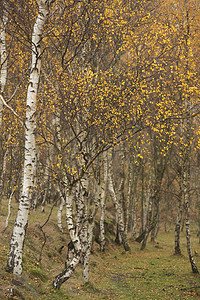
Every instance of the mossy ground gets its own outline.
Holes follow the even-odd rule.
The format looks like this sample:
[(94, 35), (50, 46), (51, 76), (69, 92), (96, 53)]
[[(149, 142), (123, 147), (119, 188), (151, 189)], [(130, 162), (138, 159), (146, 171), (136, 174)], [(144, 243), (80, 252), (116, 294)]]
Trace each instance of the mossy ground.
[[(52, 287), (53, 278), (63, 269), (67, 250), (68, 234), (65, 226), (64, 233), (60, 233), (56, 224), (56, 218), (57, 208), (55, 208), (49, 222), (43, 229), (46, 233), (47, 241), (43, 251), (41, 264), (38, 261), (43, 241), (43, 236), (40, 227), (46, 220), (51, 207), (49, 204), (45, 209), (45, 214), (39, 211), (31, 211), (23, 257), (23, 273), (20, 277), (9, 274), (6, 270), (6, 265), (9, 248), (9, 244), (15, 217), (17, 210), (17, 203), (13, 200), (8, 228), (3, 232), (1, 232), (0, 247), (0, 299), (93, 299), (193, 299), (191, 298), (200, 299), (200, 274), (192, 274), (187, 254), (185, 236), (184, 232), (181, 233), (181, 238), (182, 256), (177, 256), (173, 255), (174, 249), (174, 231), (167, 233), (160, 231), (156, 244), (149, 242), (146, 249), (141, 252), (139, 243), (129, 240), (131, 252), (124, 252), (123, 247), (116, 245), (111, 239), (107, 246), (106, 253), (100, 253), (98, 244), (94, 243), (90, 266), (90, 283), (84, 287), (82, 284), (82, 267), (80, 264), (72, 276), (67, 282), (63, 284), (60, 291), (55, 291)], [(196, 236), (196, 232), (192, 231), (192, 249), (197, 252), (195, 258), (197, 265), (200, 271), (200, 245)], [(1, 229), (4, 229), (7, 212), (6, 201), (5, 199), (1, 206), (0, 223)], [(12, 288), (14, 295), (10, 296)]]

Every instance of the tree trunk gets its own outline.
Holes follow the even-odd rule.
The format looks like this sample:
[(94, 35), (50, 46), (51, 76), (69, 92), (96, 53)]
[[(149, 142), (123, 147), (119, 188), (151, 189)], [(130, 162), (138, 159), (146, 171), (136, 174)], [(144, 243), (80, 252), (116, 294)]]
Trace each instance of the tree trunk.
[(147, 241), (149, 234), (153, 228), (152, 226), (153, 224), (151, 222), (152, 217), (152, 213), (153, 197), (151, 193), (149, 196), (148, 206), (147, 219), (145, 228), (143, 242), (142, 240), (141, 250), (143, 250), (146, 246)]
[[(3, 14), (2, 19), (0, 25), (0, 91), (1, 95), (4, 91), (4, 89), (6, 84), (7, 76), (7, 62), (6, 43), (6, 25), (8, 21), (8, 12), (7, 10), (8, 8), (5, 1), (4, 0), (3, 7)], [(3, 166), (0, 178), (0, 206), (2, 205), (1, 204), (3, 192), (4, 178), (6, 169), (6, 165), (8, 150), (8, 148), (7, 148), (3, 158)], [(0, 98), (0, 131), (2, 126), (3, 110), (3, 103), (1, 97)]]
[(120, 149), (121, 155), (121, 163), (120, 178), (120, 182), (117, 195), (119, 204), (122, 208), (123, 212), (122, 211), (124, 223), (124, 232), (126, 236), (125, 225), (127, 222), (127, 213), (126, 215), (127, 209), (127, 205), (124, 193), (125, 177), (125, 150), (124, 141), (121, 145)]
[(139, 166), (135, 166), (134, 170), (133, 179), (133, 191), (132, 202), (133, 200), (132, 207), (132, 217), (133, 221), (132, 228), (132, 238), (136, 239), (137, 229), (137, 212), (138, 202), (137, 187), (139, 172)]
[[(152, 216), (152, 198), (151, 193), (152, 193), (151, 189), (152, 181), (152, 170), (150, 170), (150, 173), (148, 187), (146, 194), (146, 198), (143, 210), (143, 230), (140, 234), (136, 239), (137, 242), (140, 243), (146, 238), (147, 241), (148, 235), (147, 228)], [(146, 243), (145, 241), (145, 245), (146, 247)]]
[[(183, 167), (183, 188), (185, 208), (185, 223), (186, 231), (187, 249), (192, 270), (193, 273), (199, 273), (192, 253), (190, 235), (190, 179), (190, 175), (191, 169), (190, 171), (191, 147), (191, 130), (192, 126), (191, 115), (191, 102), (190, 95), (186, 93), (184, 97), (184, 118), (182, 121), (184, 125), (184, 144)], [(185, 54), (186, 66), (186, 70), (185, 74), (186, 82), (189, 87), (189, 82), (188, 73), (190, 72), (189, 63), (189, 50), (190, 28), (190, 23), (189, 12), (186, 8), (186, 21), (187, 27), (185, 34)]]
[[(74, 226), (73, 217), (73, 192), (71, 191), (66, 191), (65, 199), (66, 209), (66, 220), (72, 244), (73, 244), (73, 258), (70, 257), (71, 261), (66, 263), (66, 268), (60, 273), (56, 276), (53, 282), (53, 287), (56, 289), (60, 289), (61, 285), (70, 278), (80, 260), (81, 256), (81, 243), (80, 239), (78, 235), (78, 230), (76, 229), (81, 229)], [(60, 194), (64, 197), (61, 192), (60, 190)]]
[(132, 234), (132, 238), (135, 239), (137, 234), (137, 209), (138, 201), (138, 197), (134, 192), (133, 199), (133, 221)]
[(100, 187), (97, 190), (97, 199), (95, 199), (95, 202), (93, 210), (90, 215), (88, 219), (88, 223), (87, 238), (87, 247), (84, 256), (84, 261), (83, 278), (83, 283), (85, 284), (89, 282), (89, 264), (91, 249), (92, 244), (93, 232), (95, 217), (96, 214), (99, 206), (99, 198), (101, 197), (99, 193)]
[(114, 189), (112, 176), (113, 176), (112, 156), (110, 151), (109, 150), (108, 157), (108, 189), (115, 206), (116, 210), (118, 225), (119, 232), (122, 240), (122, 244), (123, 244), (125, 250), (129, 252), (130, 248), (127, 241), (127, 237), (125, 233), (124, 226), (124, 224), (122, 212), (122, 208), (116, 196), (115, 190)]
[(142, 184), (141, 199), (141, 232), (143, 232), (145, 227), (145, 205), (144, 201), (145, 203), (144, 198), (144, 166), (142, 163), (141, 170), (141, 178)]
[(46, 1), (38, 1), (39, 11), (34, 27), (32, 37), (32, 65), (28, 89), (27, 94), (26, 115), (25, 128), (25, 154), (24, 163), (23, 186), (21, 198), (10, 244), (10, 249), (7, 266), (9, 271), (15, 274), (22, 274), (22, 258), (25, 236), (28, 223), (28, 219), (30, 204), (32, 193), (34, 186), (34, 180), (36, 164), (36, 153), (35, 136), (36, 122), (35, 118), (36, 108), (36, 100), (39, 82), (41, 65), (41, 51), (40, 46), (41, 38), (44, 26), (48, 13), (48, 6), (46, 5)]
[(85, 264), (84, 263), (84, 257), (87, 250), (88, 245), (88, 241), (87, 230), (88, 230), (87, 226), (87, 222), (88, 216), (87, 218), (88, 206), (88, 178), (82, 178), (81, 181), (81, 190), (80, 197), (76, 200), (77, 202), (77, 217), (79, 225), (79, 226), (78, 230), (81, 243), (82, 252), (81, 263)]
[(153, 204), (154, 204), (154, 208), (153, 221), (154, 225), (151, 232), (151, 242), (155, 242), (156, 235), (156, 231), (159, 224), (159, 218), (160, 210), (159, 212), (160, 202), (160, 194), (156, 194), (155, 199), (153, 200), (155, 200)]
[[(3, 93), (6, 84), (7, 76), (7, 61), (6, 42), (6, 25), (8, 21), (8, 8), (6, 4), (6, 1), (4, 1), (3, 6), (3, 16), (0, 25), (0, 56), (1, 54), (0, 61), (0, 67), (1, 65), (0, 74), (0, 93)], [(3, 103), (0, 97), (0, 127), (1, 129), (2, 121), (2, 117)]]
[(58, 226), (59, 230), (62, 232), (63, 232), (62, 221), (62, 214), (63, 208), (65, 203), (63, 197), (62, 198), (61, 196), (60, 203), (57, 214)]
[(191, 245), (190, 234), (190, 218), (189, 211), (190, 197), (189, 193), (188, 184), (189, 182), (186, 174), (184, 174), (184, 180), (183, 184), (184, 188), (184, 192), (185, 208), (185, 215), (186, 213), (185, 220), (186, 231), (187, 249), (188, 253), (190, 262), (191, 264), (192, 272), (195, 273), (199, 273), (193, 256), (192, 253)]
[(126, 236), (129, 230), (130, 231), (132, 227), (132, 217), (130, 211), (131, 213), (132, 205), (132, 190), (133, 172), (133, 165), (132, 161), (129, 161), (128, 174), (128, 192), (127, 197), (126, 214), (125, 231)]
[[(9, 148), (7, 148), (3, 157), (3, 164), (1, 172), (0, 181), (0, 205), (1, 207), (1, 202), (2, 198), (4, 195), (4, 188), (6, 173), (6, 168), (7, 160), (9, 152)], [(9, 142), (9, 137), (8, 140)]]
[(198, 211), (198, 232), (197, 234), (199, 238), (199, 244), (200, 242), (200, 201), (199, 196), (200, 186), (199, 182), (200, 178), (199, 180), (200, 168), (200, 152), (198, 149), (197, 158), (197, 165), (195, 180), (195, 188), (196, 200)]
[[(73, 258), (66, 268), (59, 274), (56, 276), (53, 282), (53, 286), (54, 288), (59, 290), (62, 284), (69, 279), (74, 271), (80, 260), (81, 254), (81, 245), (80, 247), (75, 247), (74, 251), (74, 255)], [(79, 250), (76, 249), (78, 248)], [(78, 242), (77, 245), (78, 246)]]
[(175, 253), (176, 255), (180, 255), (181, 254), (180, 243), (180, 232), (182, 216), (182, 191), (181, 191), (178, 197), (178, 205), (177, 220), (175, 228)]
[(105, 194), (107, 183), (107, 172), (108, 174), (107, 165), (107, 155), (105, 151), (103, 154), (103, 166), (104, 170), (103, 177), (103, 181), (101, 189), (101, 193), (100, 202), (101, 209), (100, 226), (100, 248), (101, 252), (105, 251)]
[(190, 153), (191, 149), (190, 148), (191, 128), (190, 113), (188, 108), (186, 104), (187, 111), (186, 126), (186, 141), (184, 162), (183, 177), (183, 191), (184, 195), (185, 211), (185, 222), (186, 232), (187, 248), (189, 259), (191, 264), (192, 272), (195, 273), (199, 273), (193, 256), (192, 253), (190, 235), (190, 184)]

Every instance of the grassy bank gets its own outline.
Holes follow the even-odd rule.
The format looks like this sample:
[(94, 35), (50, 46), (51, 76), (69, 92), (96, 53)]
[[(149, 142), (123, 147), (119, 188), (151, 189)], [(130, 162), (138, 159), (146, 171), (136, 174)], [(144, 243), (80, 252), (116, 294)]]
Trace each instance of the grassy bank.
[[(56, 223), (56, 218), (57, 208), (54, 209), (49, 222), (43, 228), (46, 234), (47, 240), (42, 253), (42, 259), (41, 263), (38, 262), (44, 237), (40, 229), (47, 217), (51, 207), (47, 205), (45, 214), (39, 210), (31, 212), (23, 258), (24, 264), (24, 270), (21, 277), (15, 276), (6, 272), (6, 264), (9, 247), (9, 243), (12, 230), (17, 209), (17, 205), (13, 200), (11, 211), (11, 216), (8, 228), (3, 232), (1, 232), (0, 247), (0, 299), (8, 299), (12, 288), (14, 292), (13, 299), (171, 299), (200, 299), (200, 274), (192, 274), (187, 254), (184, 232), (181, 233), (181, 238), (182, 256), (177, 256), (173, 255), (174, 240), (174, 235), (173, 231), (167, 233), (160, 231), (156, 244), (148, 242), (146, 250), (141, 251), (138, 243), (130, 240), (131, 252), (124, 252), (123, 248), (112, 243), (112, 237), (107, 245), (107, 249), (105, 253), (100, 253), (98, 244), (94, 242), (91, 258), (90, 271), (90, 283), (86, 286), (82, 286), (82, 267), (80, 264), (71, 279), (62, 285), (61, 291), (56, 291), (52, 289), (52, 282), (54, 277), (63, 269), (67, 250), (68, 234), (65, 226), (63, 234), (59, 232)], [(200, 271), (200, 246), (195, 232), (192, 231), (192, 248), (196, 251), (195, 258), (197, 265)], [(1, 206), (0, 225), (2, 230), (4, 229), (7, 212), (6, 200)], [(63, 215), (63, 225), (65, 220)]]

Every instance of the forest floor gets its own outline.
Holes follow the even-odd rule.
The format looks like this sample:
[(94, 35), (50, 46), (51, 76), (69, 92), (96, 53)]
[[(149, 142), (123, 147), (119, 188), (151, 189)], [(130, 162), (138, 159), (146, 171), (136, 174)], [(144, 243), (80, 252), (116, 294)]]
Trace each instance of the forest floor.
[[(174, 233), (172, 229), (168, 234), (160, 230), (156, 243), (147, 242), (147, 248), (141, 251), (139, 244), (129, 239), (131, 251), (125, 252), (122, 246), (118, 246), (111, 240), (115, 238), (109, 233), (107, 247), (105, 253), (100, 253), (98, 244), (94, 241), (90, 264), (90, 282), (87, 286), (83, 286), (82, 281), (82, 266), (80, 264), (70, 279), (62, 285), (60, 291), (55, 291), (52, 287), (52, 282), (55, 276), (63, 269), (67, 250), (68, 235), (64, 227), (64, 233), (60, 233), (57, 227), (56, 220), (57, 207), (54, 209), (49, 222), (42, 228), (46, 234), (47, 240), (42, 253), (42, 259), (41, 263), (38, 262), (44, 238), (40, 228), (46, 220), (51, 208), (49, 204), (45, 209), (45, 214), (40, 212), (40, 209), (31, 212), (23, 256), (23, 272), (22, 276), (16, 276), (11, 274), (6, 271), (6, 265), (9, 248), (9, 244), (17, 208), (17, 203), (13, 200), (11, 207), (11, 215), (8, 228), (3, 232), (7, 215), (7, 201), (1, 205), (0, 220), (1, 235), (0, 244), (0, 299), (110, 299), (192, 299), (200, 299), (200, 275), (192, 273), (186, 250), (186, 244), (184, 232), (181, 233), (181, 241), (182, 255), (178, 256), (173, 255), (174, 247)], [(196, 236), (196, 231), (191, 232), (193, 250), (196, 251), (195, 258), (197, 265), (200, 271), (200, 245)], [(14, 296), (11, 296), (11, 290), (14, 291)]]

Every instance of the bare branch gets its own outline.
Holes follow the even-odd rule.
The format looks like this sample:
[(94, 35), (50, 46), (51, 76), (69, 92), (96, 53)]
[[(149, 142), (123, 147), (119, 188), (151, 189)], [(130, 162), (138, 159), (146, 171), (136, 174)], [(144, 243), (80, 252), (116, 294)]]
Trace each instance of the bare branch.
[(3, 103), (15, 116), (23, 127), (25, 126), (24, 123), (19, 116), (13, 109), (13, 108), (8, 105), (2, 95), (0, 93), (0, 97)]

